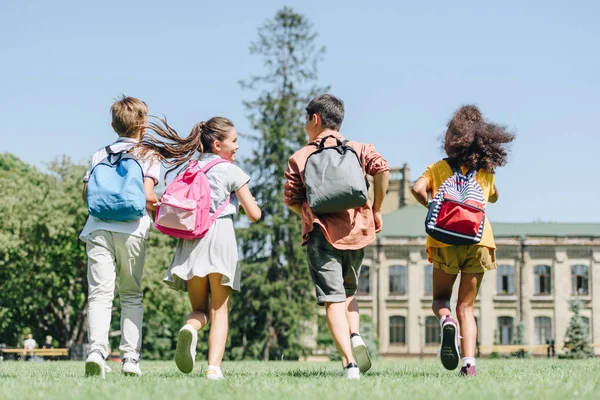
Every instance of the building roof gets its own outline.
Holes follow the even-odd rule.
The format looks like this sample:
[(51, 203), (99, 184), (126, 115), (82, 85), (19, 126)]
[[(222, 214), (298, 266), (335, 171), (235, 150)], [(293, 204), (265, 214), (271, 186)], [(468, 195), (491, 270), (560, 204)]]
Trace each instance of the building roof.
[[(531, 236), (542, 237), (600, 237), (600, 223), (565, 223), (543, 222), (521, 223), (511, 223), (493, 222), (492, 225), (493, 232), (495, 237)], [(426, 209), (420, 205), (410, 205), (398, 209), (383, 216), (384, 225), (381, 234), (384, 237), (426, 237), (424, 223), (426, 215)]]

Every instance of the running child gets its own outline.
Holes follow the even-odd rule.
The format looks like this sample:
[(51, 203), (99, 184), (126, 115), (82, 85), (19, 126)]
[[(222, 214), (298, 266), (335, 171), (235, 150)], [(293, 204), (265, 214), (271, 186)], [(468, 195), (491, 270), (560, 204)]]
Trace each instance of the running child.
[[(160, 176), (160, 162), (152, 157), (143, 157), (132, 149), (143, 137), (147, 120), (148, 109), (145, 103), (133, 97), (122, 97), (111, 106), (112, 127), (119, 137), (115, 142), (99, 150), (93, 155), (90, 167), (83, 179), (83, 197), (91, 211), (80, 237), (85, 242), (88, 259), (88, 337), (90, 346), (85, 367), (86, 375), (97, 375), (105, 378), (105, 361), (109, 354), (109, 334), (113, 299), (117, 279), (121, 308), (121, 342), (119, 348), (122, 354), (122, 372), (127, 375), (142, 376), (139, 362), (142, 339), (143, 307), (142, 279), (148, 233), (152, 224), (149, 212), (154, 211), (157, 200), (153, 190)], [(93, 211), (99, 199), (110, 199), (103, 206), (114, 207), (130, 202), (138, 205), (139, 215), (116, 220), (119, 211), (103, 216), (101, 210), (97, 213)], [(126, 191), (129, 196), (117, 204), (111, 204), (109, 189), (120, 186), (130, 188)], [(114, 168), (127, 171), (127, 166), (119, 163), (130, 154), (135, 160), (126, 174), (100, 175)], [(120, 181), (128, 176), (132, 179)]]
[(233, 163), (238, 147), (236, 128), (231, 121), (223, 117), (213, 117), (207, 121), (196, 124), (187, 138), (183, 138), (163, 120), (159, 123), (152, 123), (148, 126), (160, 139), (147, 136), (142, 143), (142, 152), (152, 152), (158, 154), (163, 161), (172, 167), (167, 174), (189, 162), (197, 162), (199, 169), (219, 159), (230, 161), (214, 165), (206, 174), (210, 187), (211, 202), (210, 211), (213, 215), (229, 199), (228, 203), (203, 238), (191, 240), (180, 239), (170, 266), (163, 281), (173, 289), (187, 292), (192, 309), (178, 335), (175, 362), (181, 372), (190, 373), (194, 368), (197, 343), (197, 332), (210, 322), (208, 364), (205, 374), (207, 379), (224, 379), (220, 368), (228, 335), (228, 318), (230, 298), (233, 290), (239, 291), (241, 271), (238, 262), (238, 249), (234, 228), (233, 218), (241, 204), (250, 222), (255, 222), (261, 219), (261, 211), (247, 186), (251, 178)]
[[(484, 273), (496, 269), (495, 245), (490, 222), (486, 217), (483, 221), (483, 231), (479, 230), (480, 239), (479, 243), (473, 244), (449, 245), (428, 236), (426, 246), (430, 261), (433, 265), (433, 311), (440, 321), (442, 335), (440, 349), (440, 356), (443, 366), (450, 370), (455, 369), (460, 361), (458, 346), (458, 326), (451, 313), (450, 300), (454, 283), (459, 273), (461, 274), (456, 313), (460, 329), (463, 360), (460, 376), (476, 376), (475, 359), (477, 328), (474, 315), (475, 301)], [(430, 165), (413, 186), (412, 193), (419, 203), (427, 207), (431, 206), (430, 198), (435, 198), (440, 187), (449, 177), (456, 176), (464, 182), (471, 181), (470, 187), (481, 186), (477, 189), (484, 209), (488, 202), (495, 203), (498, 199), (498, 190), (495, 185), (494, 174), (496, 168), (505, 165), (507, 161), (507, 153), (506, 145), (514, 140), (515, 136), (507, 131), (505, 127), (484, 120), (480, 111), (476, 106), (468, 105), (460, 108), (449, 122), (444, 141), (444, 148), (447, 158)]]
[[(344, 103), (333, 95), (325, 94), (315, 98), (307, 105), (305, 128), (309, 142), (289, 159), (284, 190), (284, 202), (294, 212), (302, 216), (302, 244), (307, 247), (309, 272), (315, 285), (318, 305), (325, 306), (328, 324), (342, 360), (344, 377), (350, 379), (359, 379), (361, 373), (370, 369), (371, 363), (365, 344), (359, 334), (359, 310), (355, 295), (364, 254), (364, 248), (375, 240), (375, 236), (382, 228), (381, 208), (389, 181), (389, 168), (387, 162), (371, 145), (345, 140), (339, 131), (344, 118)], [(357, 163), (358, 181), (364, 185), (364, 175), (374, 176), (374, 196), (373, 207), (365, 198), (364, 205), (331, 213), (315, 213), (308, 204), (305, 174), (308, 158), (323, 147), (337, 144), (350, 155), (348, 161)]]

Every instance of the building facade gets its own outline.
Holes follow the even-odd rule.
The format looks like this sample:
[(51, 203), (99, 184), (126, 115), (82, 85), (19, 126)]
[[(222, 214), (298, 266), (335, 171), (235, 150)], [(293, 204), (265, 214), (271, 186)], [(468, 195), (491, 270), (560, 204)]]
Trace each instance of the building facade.
[[(520, 323), (526, 344), (545, 344), (549, 340), (555, 340), (557, 350), (561, 349), (570, 319), (569, 300), (578, 299), (583, 302), (582, 315), (588, 326), (593, 343), (600, 343), (600, 224), (542, 223), (492, 223), (497, 249), (496, 256), (499, 268), (484, 277), (476, 303), (475, 313), (478, 326), (478, 340), (482, 354), (491, 351), (492, 344), (511, 344)], [(386, 356), (436, 354), (439, 343), (439, 323), (431, 311), (433, 266), (429, 263), (425, 249), (426, 237), (424, 230), (425, 208), (416, 204), (410, 195), (409, 169), (406, 165), (401, 169), (392, 170), (389, 193), (384, 206), (384, 227), (376, 242), (367, 248), (359, 282), (358, 297), (361, 313), (371, 317), (378, 336), (381, 355)], [(457, 283), (452, 297), (454, 309), (457, 296)], [(600, 354), (600, 347), (595, 347), (596, 354)]]

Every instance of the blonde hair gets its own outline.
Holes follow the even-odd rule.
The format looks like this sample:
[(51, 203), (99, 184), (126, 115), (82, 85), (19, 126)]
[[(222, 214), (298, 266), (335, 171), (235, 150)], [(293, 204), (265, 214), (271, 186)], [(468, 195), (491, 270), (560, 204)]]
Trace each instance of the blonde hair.
[(123, 96), (119, 99), (111, 106), (110, 110), (112, 117), (113, 128), (117, 132), (119, 136), (124, 136), (129, 137), (134, 136), (138, 133), (140, 128), (144, 127), (147, 120), (148, 112), (148, 107), (142, 100), (132, 97)]

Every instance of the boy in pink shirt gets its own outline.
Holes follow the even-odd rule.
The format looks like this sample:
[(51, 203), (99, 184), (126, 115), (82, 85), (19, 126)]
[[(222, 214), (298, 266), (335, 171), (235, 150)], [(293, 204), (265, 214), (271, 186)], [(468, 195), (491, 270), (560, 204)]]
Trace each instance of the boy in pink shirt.
[(304, 171), (307, 159), (318, 147), (322, 140), (335, 144), (337, 138), (343, 142), (344, 138), (339, 132), (344, 116), (344, 105), (341, 100), (328, 94), (315, 97), (308, 105), (305, 128), (310, 142), (290, 157), (285, 175), (284, 202), (292, 210), (302, 216), (303, 245), (307, 247), (308, 261), (311, 277), (315, 285), (318, 305), (325, 305), (328, 324), (342, 360), (345, 378), (358, 379), (361, 372), (365, 372), (372, 366), (365, 344), (359, 334), (359, 311), (355, 296), (358, 286), (358, 279), (364, 254), (364, 248), (375, 240), (375, 236), (382, 228), (381, 208), (387, 189), (389, 178), (389, 167), (386, 160), (378, 153), (372, 145), (349, 141), (348, 145), (356, 151), (364, 173), (374, 177), (374, 199), (372, 207), (368, 201), (364, 206), (336, 213), (315, 215), (307, 203), (304, 176)]

